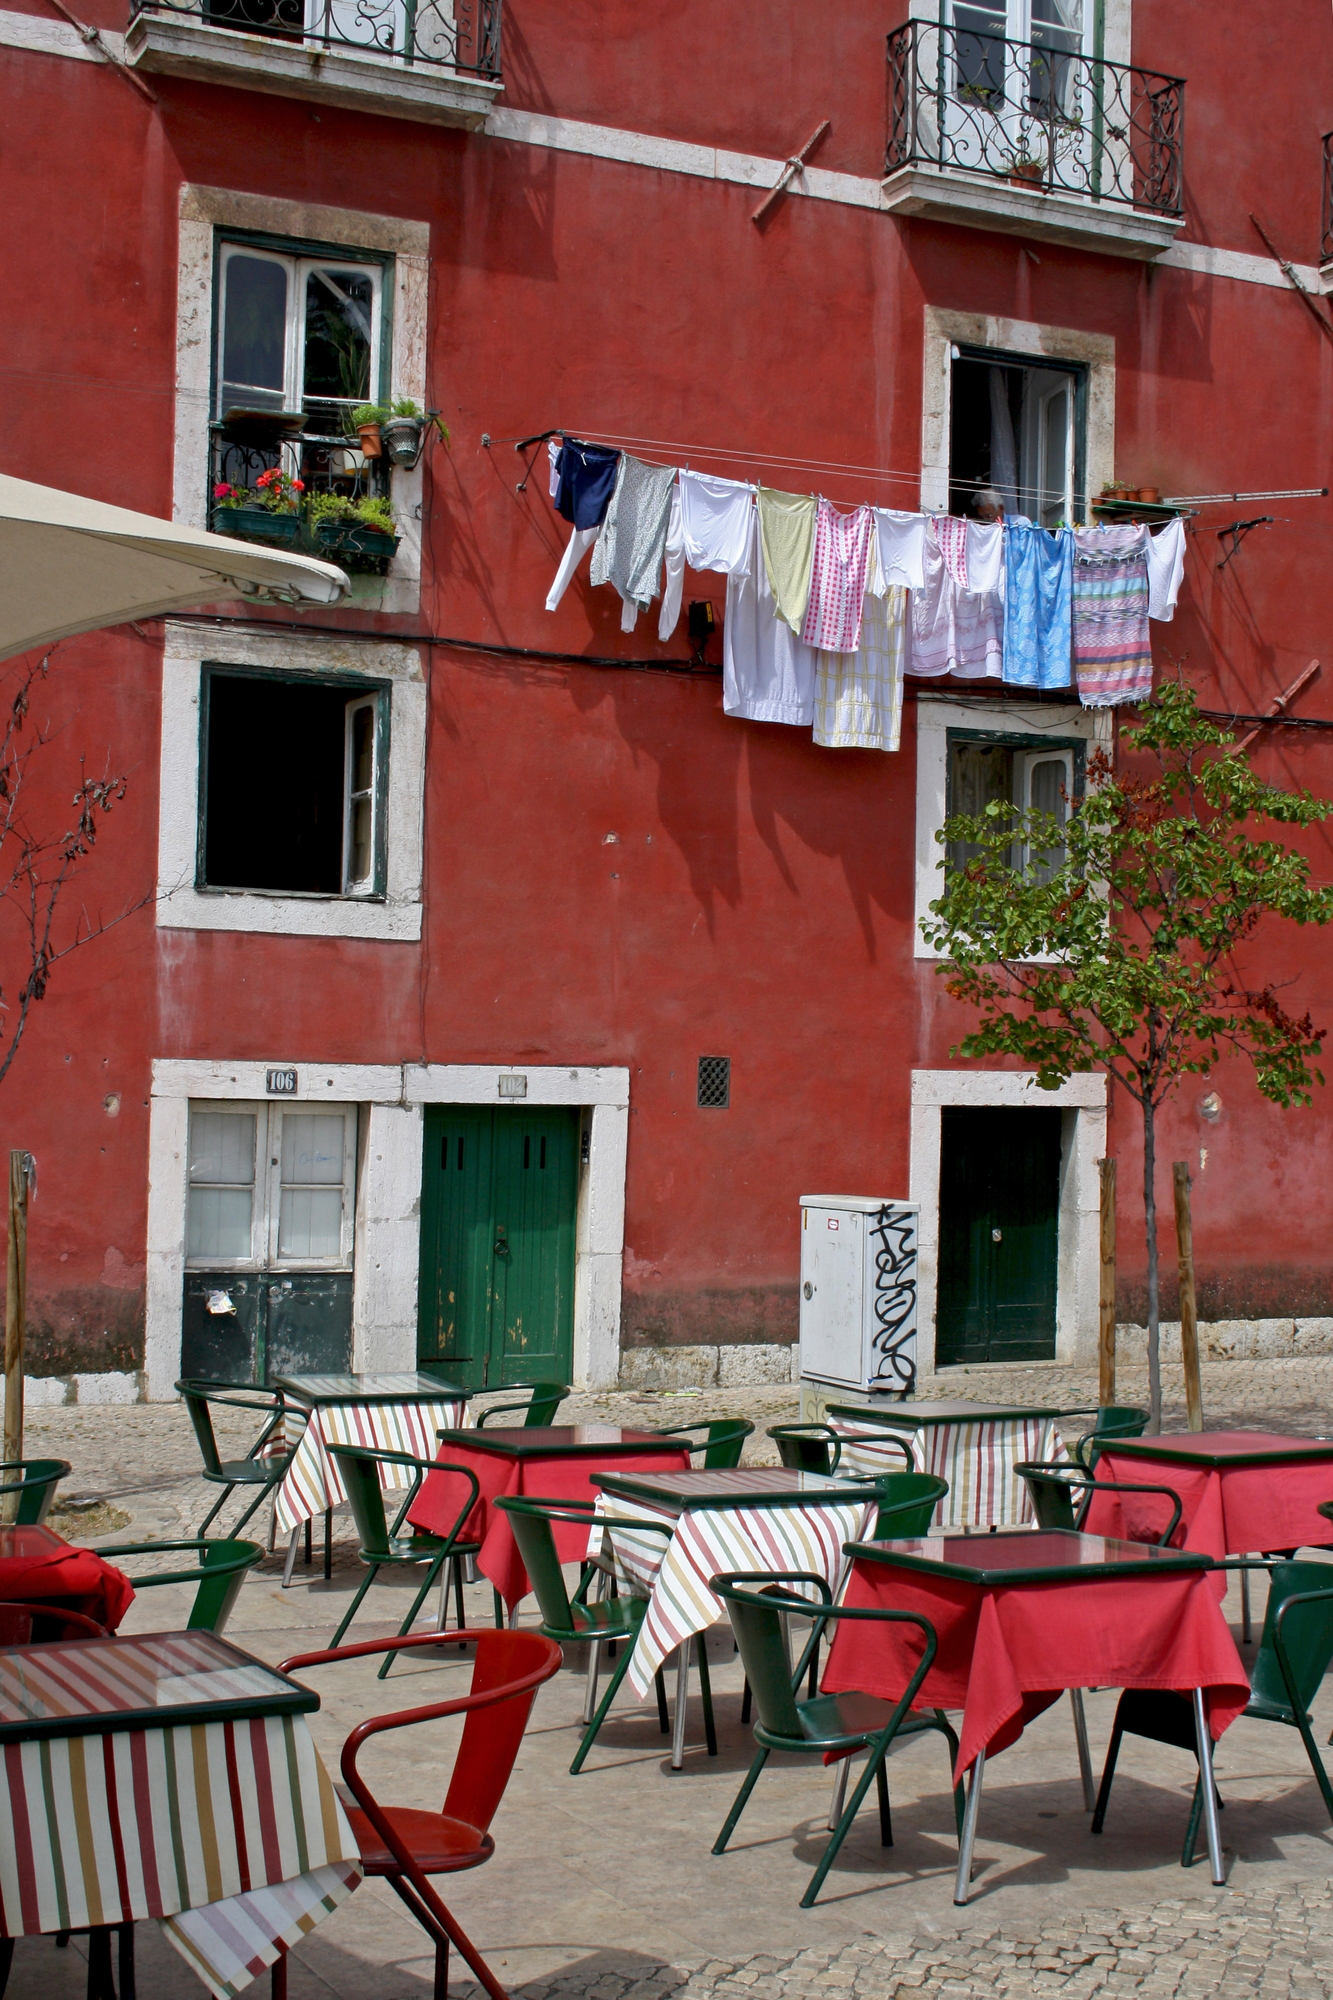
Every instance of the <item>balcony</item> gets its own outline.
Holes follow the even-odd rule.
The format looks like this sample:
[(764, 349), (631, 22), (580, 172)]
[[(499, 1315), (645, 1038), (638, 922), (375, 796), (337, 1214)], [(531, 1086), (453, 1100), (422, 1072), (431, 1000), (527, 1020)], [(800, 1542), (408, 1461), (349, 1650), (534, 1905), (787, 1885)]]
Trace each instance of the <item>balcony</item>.
[(501, 0), (132, 0), (125, 58), (136, 68), (420, 121), (467, 128), (479, 127), (501, 88)]
[(1059, 43), (1060, 30), (1048, 30), (1048, 41), (1020, 42), (962, 27), (914, 19), (888, 35), (889, 125), (882, 199), (888, 210), (1143, 259), (1152, 259), (1170, 246), (1182, 226), (1184, 81), (1096, 58)]
[[(318, 407), (294, 412), (229, 411), (225, 419), (210, 424), (210, 491), (208, 524), (212, 531), (268, 546), (304, 552), (338, 564), (354, 577), (349, 604), (373, 600), (376, 592), (357, 589), (356, 577), (386, 577), (401, 540), (392, 502), (392, 459), (382, 443), (379, 455), (368, 459), (332, 409)], [(432, 431), (426, 419), (404, 443), (406, 468), (411, 470)]]

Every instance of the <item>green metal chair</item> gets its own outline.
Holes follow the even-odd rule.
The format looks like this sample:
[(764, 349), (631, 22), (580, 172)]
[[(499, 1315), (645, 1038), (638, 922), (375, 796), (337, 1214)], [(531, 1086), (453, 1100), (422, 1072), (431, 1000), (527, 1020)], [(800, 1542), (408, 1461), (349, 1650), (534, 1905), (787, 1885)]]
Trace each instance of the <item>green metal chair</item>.
[[(1333, 1658), (1333, 1588), (1328, 1583), (1329, 1565), (1308, 1561), (1242, 1558), (1216, 1563), (1217, 1569), (1266, 1569), (1269, 1574), (1268, 1602), (1252, 1675), (1251, 1698), (1243, 1714), (1250, 1718), (1281, 1723), (1298, 1730), (1329, 1817), (1333, 1822), (1333, 1790), (1313, 1736), (1309, 1710)], [(1092, 1824), (1094, 1835), (1102, 1831), (1121, 1740), (1125, 1732), (1197, 1754), (1193, 1710), (1190, 1698), (1169, 1691), (1126, 1690), (1120, 1696)], [(1196, 1782), (1181, 1858), (1182, 1867), (1191, 1866), (1203, 1803), (1201, 1778)]]
[(195, 1582), (198, 1586), (186, 1629), (222, 1634), (239, 1594), (246, 1572), (263, 1560), (265, 1550), (252, 1540), (194, 1538), (97, 1547), (97, 1556), (119, 1564), (121, 1558), (195, 1552), (198, 1558), (196, 1567), (164, 1571), (150, 1570), (129, 1574), (136, 1593), (149, 1588), (172, 1584)]
[[(284, 1478), (301, 1440), (309, 1414), (305, 1408), (288, 1406), (280, 1390), (245, 1392), (243, 1388), (208, 1380), (185, 1379), (176, 1381), (175, 1388), (185, 1401), (203, 1460), (203, 1478), (207, 1483), (222, 1486), (222, 1493), (201, 1524), (198, 1532), (201, 1539), (237, 1486), (256, 1489), (254, 1498), (230, 1531), (234, 1537)], [(243, 1458), (223, 1461), (216, 1441), (211, 1412), (215, 1405), (261, 1412), (267, 1419)], [(295, 1419), (301, 1427), (294, 1439), (284, 1431), (283, 1445), (269, 1452), (265, 1448), (286, 1419)]]
[(755, 1430), (754, 1424), (744, 1419), (725, 1419), (660, 1429), (652, 1433), (665, 1439), (693, 1439), (698, 1434), (697, 1441), (685, 1445), (692, 1458), (702, 1452), (702, 1470), (729, 1469), (739, 1465), (744, 1442)]
[[(647, 1597), (617, 1597), (587, 1604), (586, 1594), (597, 1568), (586, 1565), (573, 1600), (568, 1595), (551, 1525), (558, 1520), (591, 1527), (596, 1507), (592, 1501), (552, 1500), (526, 1496), (499, 1496), (494, 1503), (507, 1515), (519, 1553), (538, 1601), (542, 1633), (560, 1644), (587, 1643), (590, 1647), (584, 1735), (569, 1770), (577, 1776), (604, 1721), (627, 1670), (637, 1635), (648, 1606)], [(706, 1651), (702, 1634), (696, 1644), (709, 1755), (717, 1752)], [(600, 1704), (594, 1709), (600, 1646), (609, 1641), (625, 1641), (623, 1651)], [(668, 1729), (665, 1688), (660, 1670), (656, 1677), (659, 1726), (664, 1734)], [(673, 1526), (635, 1521), (635, 1533), (658, 1533), (669, 1541)]]
[[(336, 1459), (358, 1534), (360, 1559), (368, 1566), (366, 1576), (330, 1643), (337, 1648), (381, 1567), (426, 1566), (427, 1573), (400, 1628), (398, 1636), (406, 1638), (429, 1591), (449, 1560), (477, 1552), (479, 1543), (460, 1540), (462, 1528), (476, 1505), (480, 1489), (476, 1476), (468, 1467), (377, 1447), (329, 1443), (328, 1450)], [(439, 1469), (466, 1479), (470, 1492), (447, 1535), (417, 1529), (400, 1532), (426, 1474)], [(380, 1463), (410, 1466), (416, 1473), (392, 1525), (387, 1521), (384, 1491), (376, 1468)], [(446, 1623), (448, 1574), (442, 1583), (438, 1628), (443, 1633)], [(396, 1654), (388, 1652), (377, 1678), (385, 1678)], [(459, 1629), (464, 1625), (460, 1581), (458, 1585)]]
[[(940, 1709), (925, 1717), (911, 1714), (911, 1704), (934, 1659), (937, 1637), (929, 1621), (913, 1612), (833, 1606), (828, 1582), (818, 1574), (791, 1571), (758, 1577), (736, 1573), (711, 1577), (710, 1588), (726, 1604), (760, 1716), (753, 1730), (759, 1748), (711, 1852), (723, 1853), (770, 1753), (775, 1750), (800, 1755), (840, 1755), (843, 1761), (863, 1748), (870, 1756), (845, 1808), (837, 1809), (846, 1778), (840, 1773), (830, 1840), (800, 1904), (811, 1908), (873, 1780), (877, 1785), (883, 1846), (893, 1845), (885, 1759), (894, 1740), (934, 1729), (948, 1740), (952, 1769), (958, 1753), (957, 1737)], [(829, 1622), (856, 1621), (914, 1625), (924, 1637), (923, 1654), (898, 1704), (857, 1692), (825, 1695), (801, 1701), (796, 1698), (812, 1652)], [(800, 1659), (792, 1669), (783, 1628), (784, 1616), (811, 1618), (815, 1627)], [(955, 1818), (961, 1841), (963, 1808), (961, 1787), (954, 1787)], [(792, 1586), (811, 1587), (819, 1596), (816, 1604)]]
[[(777, 1444), (782, 1464), (795, 1469), (832, 1475), (838, 1469), (845, 1440), (830, 1424), (812, 1423), (770, 1425), (766, 1433)], [(915, 1460), (909, 1441), (886, 1427), (882, 1438), (877, 1434), (875, 1442), (887, 1444), (902, 1452), (907, 1470), (915, 1470)]]
[(531, 1385), (528, 1402), (515, 1402), (492, 1405), (481, 1411), (476, 1418), (476, 1427), (481, 1428), (497, 1417), (505, 1414), (523, 1413), (523, 1427), (549, 1426), (553, 1423), (561, 1403), (570, 1393), (569, 1385), (556, 1382), (539, 1382)]
[(948, 1482), (939, 1476), (916, 1472), (880, 1474), (872, 1481), (881, 1496), (873, 1540), (909, 1539), (928, 1535), (935, 1510), (950, 1492)]
[(1038, 1526), (1043, 1529), (1081, 1531), (1094, 1495), (1099, 1492), (1156, 1494), (1169, 1499), (1172, 1505), (1171, 1517), (1166, 1529), (1156, 1536), (1157, 1546), (1168, 1547), (1181, 1518), (1182, 1506), (1178, 1494), (1167, 1486), (1095, 1479), (1073, 1464), (1028, 1462), (1018, 1464), (1014, 1469), (1023, 1477), (1031, 1499)]
[[(71, 1474), (70, 1462), (57, 1459), (17, 1459), (0, 1463), (0, 1500), (11, 1494), (19, 1494), (13, 1519), (13, 1525), (40, 1525), (46, 1519), (59, 1481)], [(16, 1473), (18, 1478), (4, 1477)]]
[(1071, 1455), (1086, 1471), (1093, 1472), (1102, 1446), (1117, 1438), (1142, 1436), (1150, 1413), (1139, 1406), (1111, 1406), (1099, 1407), (1093, 1429), (1079, 1437)]

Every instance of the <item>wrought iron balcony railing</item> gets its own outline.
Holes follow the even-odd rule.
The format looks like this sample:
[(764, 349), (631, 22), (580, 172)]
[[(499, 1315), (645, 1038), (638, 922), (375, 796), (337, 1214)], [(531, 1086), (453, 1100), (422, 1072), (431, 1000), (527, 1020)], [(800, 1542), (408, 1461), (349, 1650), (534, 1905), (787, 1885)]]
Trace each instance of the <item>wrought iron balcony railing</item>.
[(311, 56), (330, 51), (349, 51), (496, 81), (501, 73), (501, 0), (131, 0), (131, 15), (185, 20), (301, 45)]
[(889, 109), (885, 175), (910, 166), (974, 174), (1024, 187), (1179, 216), (1182, 209), (1184, 81), (1084, 55), (1072, 32), (1048, 26), (1045, 41), (1019, 42), (973, 28), (914, 19), (888, 35)]
[[(398, 544), (389, 507), (391, 468), (388, 455), (366, 459), (355, 436), (345, 435), (334, 407), (317, 405), (301, 413), (234, 413), (210, 425), (208, 525), (215, 531), (272, 546), (302, 549), (341, 563), (345, 568), (383, 573)], [(329, 496), (348, 504), (339, 510), (323, 511)], [(364, 503), (373, 503), (370, 513), (361, 513)], [(280, 483), (275, 494), (272, 483), (276, 474)]]
[(1333, 131), (1323, 136), (1323, 192), (1320, 261), (1321, 266), (1333, 260)]

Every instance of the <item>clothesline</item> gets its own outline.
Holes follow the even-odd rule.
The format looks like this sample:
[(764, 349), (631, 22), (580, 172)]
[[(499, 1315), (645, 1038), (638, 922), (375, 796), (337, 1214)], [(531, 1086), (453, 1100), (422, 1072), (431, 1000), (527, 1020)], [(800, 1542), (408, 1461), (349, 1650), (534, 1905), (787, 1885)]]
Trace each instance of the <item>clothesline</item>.
[(679, 617), (685, 567), (725, 574), (724, 711), (747, 719), (812, 727), (816, 743), (896, 750), (900, 734), (904, 676), (988, 679), (1039, 692), (1074, 687), (1085, 707), (1138, 702), (1151, 692), (1152, 666), (1147, 619), (1171, 616), (1183, 569), (1184, 524), (1174, 519), (1154, 542), (1141, 524), (1047, 531), (1022, 514), (991, 522), (862, 504), (842, 514), (828, 500), (652, 460), (563, 433), (547, 442), (550, 494), (572, 531), (545, 604), (554, 612), (586, 551), (592, 549), (591, 583), (613, 585), (621, 599), (623, 632), (661, 595), (658, 639), (669, 640)]

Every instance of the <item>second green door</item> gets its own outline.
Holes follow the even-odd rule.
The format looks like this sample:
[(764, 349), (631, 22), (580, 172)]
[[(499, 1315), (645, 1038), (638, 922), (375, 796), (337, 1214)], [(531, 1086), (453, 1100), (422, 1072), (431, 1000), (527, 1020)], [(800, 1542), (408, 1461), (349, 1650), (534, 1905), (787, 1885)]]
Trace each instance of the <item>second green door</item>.
[(936, 1329), (936, 1365), (1055, 1358), (1061, 1113), (1058, 1109), (948, 1109), (942, 1110), (939, 1259)]
[(471, 1390), (521, 1385), (536, 1380), (571, 1380), (573, 1320), (574, 1231), (578, 1183), (579, 1111), (559, 1108), (429, 1106), (425, 1114), (424, 1137), (418, 1351), (420, 1360), (447, 1365), (450, 1375)]

